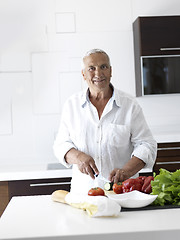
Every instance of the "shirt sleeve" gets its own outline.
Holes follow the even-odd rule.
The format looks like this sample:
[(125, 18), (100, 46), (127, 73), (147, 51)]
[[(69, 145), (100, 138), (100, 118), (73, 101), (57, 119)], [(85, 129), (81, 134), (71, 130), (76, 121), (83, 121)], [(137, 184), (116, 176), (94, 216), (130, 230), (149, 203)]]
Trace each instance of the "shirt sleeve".
[(154, 165), (156, 159), (157, 153), (157, 144), (153, 137), (151, 132), (144, 117), (141, 107), (137, 104), (132, 118), (131, 127), (131, 134), (132, 132), (131, 140), (134, 147), (134, 149), (131, 156), (135, 156), (145, 162), (145, 168), (147, 168), (152, 169)]
[(71, 149), (73, 148), (77, 149), (73, 142), (72, 141), (70, 137), (70, 136), (67, 124), (68, 120), (68, 112), (65, 106), (62, 112), (61, 121), (59, 129), (53, 146), (53, 150), (56, 157), (59, 161), (62, 164), (66, 167), (68, 168), (72, 166), (73, 165), (69, 164), (66, 162), (64, 157), (67, 152)]

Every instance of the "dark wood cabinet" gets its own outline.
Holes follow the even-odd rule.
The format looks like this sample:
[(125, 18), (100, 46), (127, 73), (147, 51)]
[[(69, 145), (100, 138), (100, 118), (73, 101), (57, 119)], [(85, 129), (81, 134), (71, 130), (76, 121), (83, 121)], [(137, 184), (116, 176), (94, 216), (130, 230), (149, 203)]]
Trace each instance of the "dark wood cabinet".
[(70, 191), (71, 177), (66, 177), (64, 178), (54, 178), (42, 179), (22, 180), (8, 181), (4, 182), (0, 182), (0, 216), (1, 216), (7, 205), (13, 196), (20, 196), (41, 195), (51, 195), (53, 191), (59, 190), (63, 190)]
[(180, 142), (176, 142), (172, 143), (158, 143), (158, 147), (156, 163), (155, 163), (153, 171), (159, 174), (159, 169), (162, 168), (166, 169), (169, 171), (173, 172), (180, 168)]
[(9, 181), (8, 183), (9, 195), (9, 199), (10, 199), (14, 196), (21, 196), (40, 195), (48, 195), (52, 194), (52, 192), (59, 189), (64, 190), (70, 191), (70, 184), (71, 178), (59, 178), (55, 179), (45, 179), (27, 180), (13, 181)]
[(1, 216), (5, 209), (9, 201), (8, 185), (8, 182), (7, 181), (3, 181), (1, 182), (0, 183), (0, 216)]
[[(151, 17), (147, 16), (148, 17), (139, 17), (134, 21), (133, 26), (134, 46), (135, 68), (136, 90), (136, 96), (142, 96), (144, 93), (144, 84), (142, 84), (142, 74), (144, 70), (142, 66), (143, 64), (143, 59), (148, 57), (153, 58), (151, 57), (169, 56), (180, 55), (180, 16), (155, 16)], [(157, 85), (159, 80), (155, 79), (156, 85)], [(152, 87), (156, 89), (157, 86), (154, 87), (152, 82)], [(167, 91), (164, 88), (163, 91)], [(175, 91), (177, 90), (172, 90)]]
[(139, 48), (139, 52), (141, 56), (164, 55), (173, 54), (180, 54), (180, 16), (155, 16), (151, 17), (138, 17), (133, 24), (134, 38), (134, 46)]

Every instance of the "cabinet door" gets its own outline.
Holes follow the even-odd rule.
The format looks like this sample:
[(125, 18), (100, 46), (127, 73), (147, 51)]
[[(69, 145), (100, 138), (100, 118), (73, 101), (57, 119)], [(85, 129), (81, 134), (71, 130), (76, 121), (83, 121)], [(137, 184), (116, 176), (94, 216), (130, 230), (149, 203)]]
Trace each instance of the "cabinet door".
[(8, 182), (2, 181), (4, 182), (0, 182), (0, 216), (1, 216), (5, 209), (9, 201), (8, 188)]
[(158, 174), (159, 174), (159, 169), (162, 168), (166, 169), (173, 172), (180, 168), (180, 142), (176, 142), (178, 143), (159, 143), (158, 146), (157, 157), (155, 165), (153, 170)]
[(180, 16), (161, 16), (159, 17), (142, 17), (138, 18), (136, 30), (139, 32), (140, 36), (139, 40), (140, 40), (141, 51), (140, 55), (142, 56), (163, 55), (171, 55), (180, 54)]
[(30, 180), (10, 181), (9, 182), (9, 196), (10, 200), (13, 196), (19, 196), (38, 195), (48, 195), (52, 194), (53, 191), (58, 190), (65, 190), (70, 191), (71, 178), (58, 178), (56, 179), (46, 179)]

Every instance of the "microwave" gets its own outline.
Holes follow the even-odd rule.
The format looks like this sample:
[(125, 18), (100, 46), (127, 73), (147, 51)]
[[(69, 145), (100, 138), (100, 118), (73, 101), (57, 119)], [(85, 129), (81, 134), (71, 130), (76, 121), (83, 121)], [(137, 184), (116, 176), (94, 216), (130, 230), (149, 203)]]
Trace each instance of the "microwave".
[(141, 74), (142, 92), (142, 96), (149, 95), (173, 94), (180, 94), (180, 55), (161, 55), (159, 56), (141, 56)]

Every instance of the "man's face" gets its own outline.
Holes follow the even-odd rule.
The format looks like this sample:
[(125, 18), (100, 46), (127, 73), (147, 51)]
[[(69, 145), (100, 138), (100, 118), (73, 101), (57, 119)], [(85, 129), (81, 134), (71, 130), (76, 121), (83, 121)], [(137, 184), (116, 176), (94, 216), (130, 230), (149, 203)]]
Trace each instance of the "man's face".
[(84, 58), (84, 66), (85, 66), (82, 72), (84, 79), (87, 83), (89, 87), (90, 91), (92, 90), (97, 92), (102, 91), (109, 88), (109, 86), (111, 75), (111, 67), (109, 63), (108, 58), (105, 54), (101, 53), (94, 53), (89, 56)]

